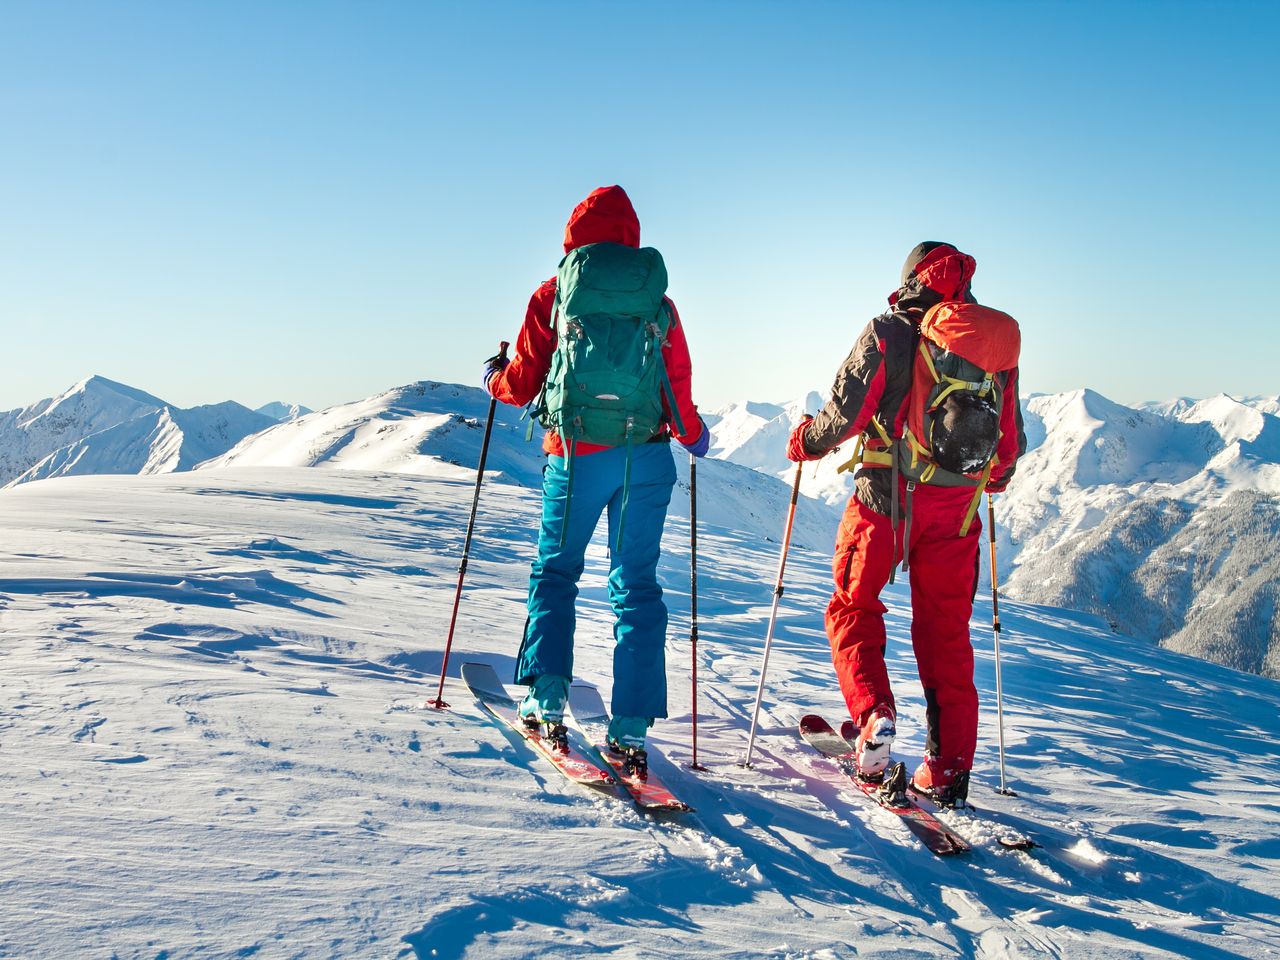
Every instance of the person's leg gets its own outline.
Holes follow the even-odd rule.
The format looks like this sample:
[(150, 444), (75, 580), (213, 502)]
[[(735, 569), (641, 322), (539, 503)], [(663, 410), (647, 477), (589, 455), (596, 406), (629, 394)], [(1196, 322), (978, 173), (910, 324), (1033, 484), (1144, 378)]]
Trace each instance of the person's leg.
[(910, 569), (913, 616), (912, 640), (925, 698), (928, 723), (926, 755), (938, 757), (945, 769), (955, 771), (971, 769), (976, 746), (978, 718), (978, 696), (973, 682), (974, 660), (969, 631), (974, 589), (975, 559), (979, 547), (981, 524), (976, 517), (966, 537), (959, 536), (959, 530), (972, 490), (963, 488), (916, 491)]
[(598, 520), (615, 489), (609, 462), (592, 462), (609, 455), (609, 451), (577, 456), (573, 466), (572, 502), (568, 506), (567, 529), (565, 524), (568, 489), (568, 460), (550, 456), (543, 473), (542, 516), (536, 556), (531, 571), (528, 594), (528, 617), (516, 667), (515, 683), (532, 684), (539, 676), (550, 675), (571, 679), (573, 674), (573, 641), (576, 621), (574, 607), (584, 563), (584, 554)]
[[(675, 479), (674, 461), (668, 443), (651, 443), (632, 446), (630, 481), (625, 492), (621, 484), (608, 504), (610, 561), (609, 592), (615, 616), (614, 678), (611, 710), (615, 717), (653, 719), (667, 716), (665, 658), (667, 611), (657, 577), (662, 533)], [(621, 526), (621, 546), (617, 541)]]
[(889, 517), (877, 513), (861, 502), (855, 494), (850, 498), (838, 530), (833, 563), (835, 590), (827, 607), (825, 623), (838, 680), (851, 717), (860, 728), (876, 706), (894, 707), (894, 700), (884, 659), (886, 639), (884, 616), (886, 609), (878, 596), (890, 577), (894, 556), (894, 533)]

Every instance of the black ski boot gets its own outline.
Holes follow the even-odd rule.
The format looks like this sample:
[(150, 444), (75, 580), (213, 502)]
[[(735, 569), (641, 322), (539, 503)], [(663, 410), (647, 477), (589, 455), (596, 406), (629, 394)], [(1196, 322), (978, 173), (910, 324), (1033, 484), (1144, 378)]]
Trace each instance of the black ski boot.
[(608, 744), (610, 753), (622, 760), (624, 775), (642, 780), (647, 779), (648, 770), (647, 753), (644, 748), (628, 747), (611, 740)]

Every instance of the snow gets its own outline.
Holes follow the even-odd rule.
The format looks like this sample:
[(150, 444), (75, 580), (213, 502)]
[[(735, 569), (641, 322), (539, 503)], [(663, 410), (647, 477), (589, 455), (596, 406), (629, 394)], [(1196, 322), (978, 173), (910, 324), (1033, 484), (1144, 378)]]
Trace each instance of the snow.
[[(700, 775), (689, 770), (688, 522), (671, 519), (661, 571), (673, 615), (669, 654), (672, 717), (654, 727), (655, 767), (699, 812), (681, 818), (646, 818), (622, 800), (570, 784), (482, 713), (455, 678), (463, 659), (485, 660), (509, 677), (524, 617), (524, 586), (538, 508), (536, 491), (498, 480), (485, 483), (446, 693), (450, 711), (419, 708), (434, 691), (472, 493), (477, 438), (469, 412), (455, 429), (462, 466), (413, 450), (411, 417), (387, 417), (392, 449), (384, 468), (228, 467), (152, 476), (69, 477), (0, 491), (6, 550), (0, 557), (0, 823), (0, 956), (237, 957), (1072, 957), (1265, 957), (1280, 954), (1280, 725), (1277, 684), (1115, 635), (1093, 617), (1002, 601), (1007, 777), (1020, 796), (999, 796), (989, 608), (980, 602), (973, 624), (984, 719), (973, 797), (983, 817), (952, 819), (976, 847), (969, 857), (938, 859), (919, 846), (896, 819), (857, 800), (792, 731), (803, 712), (842, 716), (821, 622), (831, 563), (827, 547), (792, 551), (752, 770), (739, 768), (772, 594), (783, 508), (774, 480), (725, 494), (760, 520), (700, 524)], [(910, 655), (905, 584), (887, 590), (890, 668), (901, 702), (895, 754), (913, 763), (922, 748), (923, 706)], [(604, 543), (591, 548), (580, 604), (577, 674), (609, 694), (610, 648)], [(311, 436), (335, 441), (315, 452), (324, 464), (361, 462), (364, 437), (331, 418)], [(994, 839), (1004, 826), (1029, 831), (1044, 847), (1028, 853), (1003, 850)], [(737, 473), (699, 469), (700, 509), (723, 496), (718, 482)], [(509, 436), (496, 434), (494, 457), (519, 474)], [(417, 456), (423, 475), (398, 469)]]

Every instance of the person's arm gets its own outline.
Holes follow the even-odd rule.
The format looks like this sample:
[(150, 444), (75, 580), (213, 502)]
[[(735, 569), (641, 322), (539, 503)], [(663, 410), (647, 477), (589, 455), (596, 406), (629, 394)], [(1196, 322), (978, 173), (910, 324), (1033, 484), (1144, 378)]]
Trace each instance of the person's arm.
[(521, 407), (536, 398), (548, 374), (556, 343), (556, 332), (551, 325), (551, 316), (555, 293), (555, 282), (553, 278), (542, 284), (530, 299), (525, 318), (515, 344), (515, 353), (509, 364), (491, 376), (486, 384), (491, 396), (504, 403)]
[(998, 462), (987, 485), (987, 490), (993, 493), (1003, 492), (1014, 475), (1018, 459), (1025, 453), (1027, 445), (1018, 389), (1018, 370), (1016, 368), (1008, 372), (1002, 398), (1000, 425), (1001, 434), (996, 453)]
[[(673, 303), (667, 298), (666, 303), (670, 309), (672, 320), (662, 352), (664, 365), (679, 414), (679, 425), (669, 408), (668, 398), (664, 395), (662, 399), (672, 434), (679, 442), (689, 447), (699, 446), (706, 428), (692, 399), (691, 386), (691, 360), (687, 343), (679, 316)], [(684, 429), (680, 430), (681, 423)]]
[(805, 459), (818, 459), (849, 438), (864, 431), (877, 410), (884, 393), (886, 372), (884, 343), (878, 334), (874, 321), (866, 327), (836, 375), (830, 399), (813, 420), (805, 422), (803, 431), (795, 431), (802, 449), (792, 449), (792, 453), (803, 453)]

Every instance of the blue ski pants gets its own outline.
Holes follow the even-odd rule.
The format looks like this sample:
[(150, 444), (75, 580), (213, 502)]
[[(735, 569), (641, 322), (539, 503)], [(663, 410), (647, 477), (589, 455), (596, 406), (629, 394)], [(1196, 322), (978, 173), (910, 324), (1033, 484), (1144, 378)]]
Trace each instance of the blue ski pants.
[[(644, 443), (630, 448), (630, 480), (626, 482), (628, 450), (622, 446), (575, 457), (570, 502), (568, 464), (563, 457), (550, 456), (543, 472), (543, 502), (538, 547), (529, 582), (527, 624), (517, 664), (516, 683), (528, 684), (544, 673), (572, 678), (576, 599), (586, 551), (602, 513), (607, 511), (610, 561), (608, 593), (615, 616), (612, 709), (614, 716), (661, 718), (667, 716), (665, 658), (667, 612), (657, 578), (661, 536), (675, 480), (674, 460), (668, 443)], [(622, 524), (622, 543), (618, 545), (618, 527)]]

